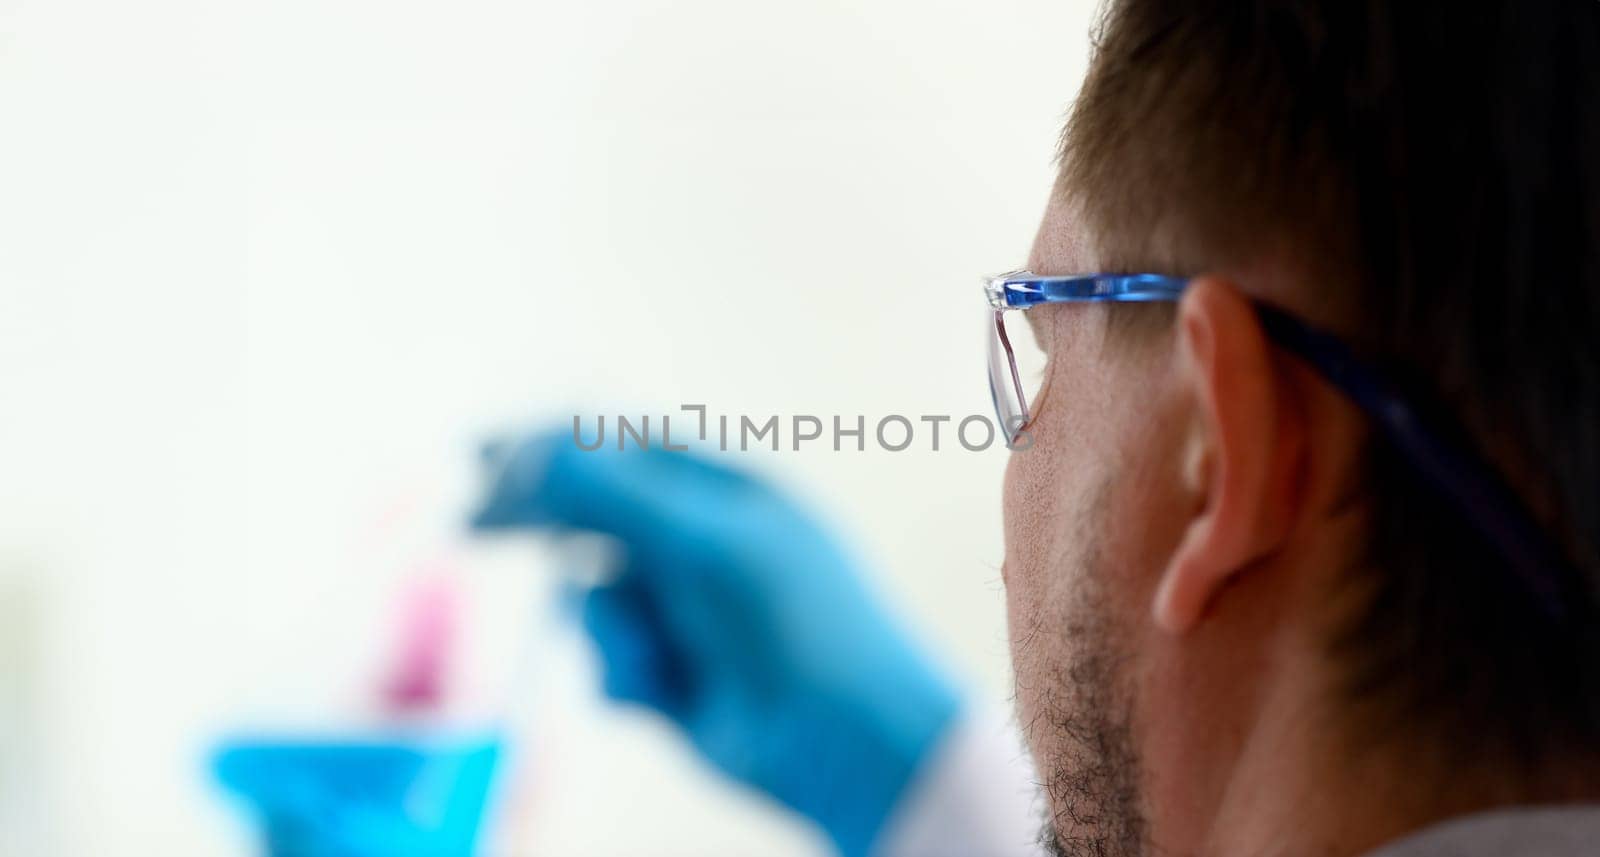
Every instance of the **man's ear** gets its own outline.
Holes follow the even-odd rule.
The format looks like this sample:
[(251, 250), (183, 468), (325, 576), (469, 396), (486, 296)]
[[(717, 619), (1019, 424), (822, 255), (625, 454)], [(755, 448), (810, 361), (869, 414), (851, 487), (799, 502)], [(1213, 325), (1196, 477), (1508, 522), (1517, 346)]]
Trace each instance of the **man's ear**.
[(1285, 542), (1295, 517), (1296, 478), (1304, 452), (1305, 430), (1289, 377), (1281, 371), (1250, 300), (1226, 280), (1201, 276), (1190, 283), (1180, 303), (1177, 338), (1181, 377), (1195, 408), (1182, 468), (1183, 488), (1195, 500), (1195, 511), (1158, 584), (1153, 606), (1155, 622), (1170, 633), (1182, 633), (1193, 627), (1216, 596), (1235, 575)]

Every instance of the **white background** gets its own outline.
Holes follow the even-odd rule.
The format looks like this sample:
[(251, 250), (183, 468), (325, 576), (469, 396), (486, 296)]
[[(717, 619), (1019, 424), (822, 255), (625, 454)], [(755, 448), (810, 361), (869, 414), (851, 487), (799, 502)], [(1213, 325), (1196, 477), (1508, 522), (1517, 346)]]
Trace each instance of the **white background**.
[[(604, 0), (584, 3), (468, 2), (0, 0), (0, 854), (215, 855), (249, 853), (248, 830), (208, 778), (206, 750), (235, 728), (353, 728), (363, 722), (397, 598), (420, 569), (442, 557), (464, 590), (468, 631), (453, 719), (491, 723), (511, 696), (533, 710), (491, 850), (524, 855), (799, 855), (820, 853), (816, 833), (711, 775), (652, 718), (596, 704), (581, 645), (540, 617), (548, 571), (532, 547), (456, 545), (472, 492), (474, 445), (491, 430), (572, 413), (660, 413), (694, 401), (727, 414), (987, 414), (976, 274), (1020, 266), (1049, 187), (1057, 129), (1082, 72), (1092, 11), (1087, 2), (878, 0)], [(998, 493), (1004, 452), (931, 451), (921, 437), (910, 452), (833, 453), (829, 447), (741, 458), (814, 502), (855, 544), (888, 595), (985, 703), (1007, 704)]]

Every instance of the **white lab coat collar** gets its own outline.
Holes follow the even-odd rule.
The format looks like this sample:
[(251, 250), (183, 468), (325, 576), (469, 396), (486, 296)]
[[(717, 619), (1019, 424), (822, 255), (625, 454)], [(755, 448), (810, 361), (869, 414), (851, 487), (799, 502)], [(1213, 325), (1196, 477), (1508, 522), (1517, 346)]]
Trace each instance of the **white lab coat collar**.
[(1600, 853), (1600, 805), (1574, 805), (1558, 807), (1524, 807), (1488, 812), (1449, 820), (1398, 840), (1371, 853), (1368, 857), (1590, 857)]

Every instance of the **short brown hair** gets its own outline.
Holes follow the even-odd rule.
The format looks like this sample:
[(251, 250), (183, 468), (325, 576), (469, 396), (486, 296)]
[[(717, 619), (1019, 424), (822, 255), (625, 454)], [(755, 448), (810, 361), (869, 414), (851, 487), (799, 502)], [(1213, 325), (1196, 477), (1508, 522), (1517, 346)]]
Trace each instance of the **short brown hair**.
[(1243, 263), (1270, 248), (1285, 247), (1304, 266), (1309, 314), (1348, 333), (1356, 348), (1410, 389), (1433, 400), (1508, 480), (1571, 561), (1570, 622), (1554, 622), (1539, 612), (1492, 550), (1385, 443), (1373, 442), (1361, 482), (1373, 516), (1366, 559), (1348, 578), (1352, 613), (1331, 644), (1349, 667), (1346, 699), (1382, 716), (1380, 735), (1472, 747), (1475, 758), (1540, 764), (1554, 754), (1600, 755), (1600, 635), (1595, 596), (1600, 587), (1600, 130), (1600, 2), (1491, 0), (1466, 5), (1436, 0), (1123, 0), (1110, 5), (1097, 32), (1095, 57), (1065, 136), (1062, 180), (1108, 267), (1190, 273)]

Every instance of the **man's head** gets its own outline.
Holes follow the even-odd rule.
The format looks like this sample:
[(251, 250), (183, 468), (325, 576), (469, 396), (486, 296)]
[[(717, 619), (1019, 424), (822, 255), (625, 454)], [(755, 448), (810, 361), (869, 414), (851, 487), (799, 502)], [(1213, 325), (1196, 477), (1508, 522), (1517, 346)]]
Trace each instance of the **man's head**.
[[(1050, 305), (1026, 313), (1050, 359), (1025, 451), (1013, 455), (1007, 475), (1007, 583), (1020, 712), (1050, 797), (1058, 843), (1066, 853), (1121, 854), (1151, 845), (1190, 854), (1241, 836), (1261, 842), (1298, 833), (1273, 827), (1266, 802), (1305, 815), (1339, 801), (1347, 829), (1330, 850), (1361, 848), (1431, 818), (1502, 802), (1571, 798), (1588, 786), (1574, 771), (1600, 757), (1600, 658), (1594, 597), (1600, 581), (1600, 186), (1600, 4), (1587, 0), (1471, 4), (1329, 0), (1125, 0), (1110, 6), (1064, 141), (1062, 171), (1029, 265), (1038, 274), (1147, 270), (1195, 277), (1180, 306)], [(1570, 562), (1567, 623), (1550, 621), (1493, 550), (1339, 392), (1266, 340), (1250, 301), (1267, 300), (1337, 333), (1409, 392), (1436, 407), (1511, 487)]]

